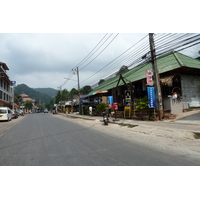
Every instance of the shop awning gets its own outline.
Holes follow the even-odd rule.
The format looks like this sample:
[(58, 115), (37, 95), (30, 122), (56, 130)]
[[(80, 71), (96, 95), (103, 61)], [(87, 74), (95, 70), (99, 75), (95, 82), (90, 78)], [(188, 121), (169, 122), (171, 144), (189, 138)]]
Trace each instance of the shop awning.
[(98, 94), (107, 93), (109, 91), (105, 90), (101, 90), (103, 91), (98, 91), (92, 94), (95, 94), (93, 95)]
[(80, 99), (83, 99), (91, 96), (93, 95), (88, 95), (80, 97)]

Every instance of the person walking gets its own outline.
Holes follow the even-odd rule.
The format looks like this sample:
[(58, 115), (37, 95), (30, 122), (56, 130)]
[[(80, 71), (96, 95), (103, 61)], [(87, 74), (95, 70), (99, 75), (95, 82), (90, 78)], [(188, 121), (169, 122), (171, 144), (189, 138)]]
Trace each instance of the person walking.
[(92, 115), (92, 106), (90, 104), (89, 109), (89, 113), (91, 117)]

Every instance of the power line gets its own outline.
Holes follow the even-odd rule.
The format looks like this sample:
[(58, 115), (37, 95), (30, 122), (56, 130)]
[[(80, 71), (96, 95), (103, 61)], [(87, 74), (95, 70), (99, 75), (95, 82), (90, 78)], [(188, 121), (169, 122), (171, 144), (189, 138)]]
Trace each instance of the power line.
[[(90, 57), (88, 59), (88, 57), (94, 50), (101, 42), (102, 41), (104, 41), (103, 40), (106, 36), (108, 33), (106, 33), (103, 37), (97, 44), (96, 46), (95, 44), (95, 46), (87, 56), (79, 63), (73, 68), (75, 68), (81, 65), (89, 59)], [(96, 52), (95, 50), (94, 54)], [(93, 55), (92, 53), (91, 57)], [(111, 33), (111, 35), (112, 35), (112, 34)], [(106, 41), (107, 41), (107, 40), (106, 39)], [(105, 43), (103, 43), (103, 44), (104, 44)], [(86, 61), (86, 59), (87, 59), (87, 60)]]
[(86, 81), (94, 76), (101, 71), (107, 67), (112, 63), (115, 61), (127, 52), (134, 47), (148, 36), (147, 34), (145, 37), (144, 37), (135, 44), (133, 45), (124, 52), (118, 56), (113, 60), (100, 69), (92, 75), (80, 83), (82, 83)]
[(104, 47), (102, 51), (99, 51), (101, 52), (96, 55), (98, 56), (96, 56), (86, 65), (79, 70), (81, 70), (88, 66), (90, 64), (103, 52), (114, 40), (119, 34), (119, 33), (106, 45), (105, 49)]
[[(90, 76), (81, 82), (82, 85), (82, 83), (95, 78), (96, 81), (99, 76), (99, 80), (102, 79), (102, 75), (104, 74), (108, 75), (111, 71), (113, 72), (123, 61), (123, 65), (129, 66), (127, 67), (129, 68), (136, 67), (136, 69), (138, 65), (138, 70), (142, 67), (145, 62), (149, 63), (150, 59), (150, 56), (148, 55), (150, 50), (149, 45), (149, 41), (148, 41), (139, 46), (136, 50), (135, 48), (132, 52), (126, 53), (129, 51), (133, 48), (136, 44), (132, 46), (113, 60), (100, 69)], [(194, 34), (186, 33), (187, 34), (170, 33), (164, 34), (166, 33), (162, 34), (156, 34), (155, 39), (156, 54), (159, 56), (167, 53), (173, 50), (181, 51), (188, 48), (192, 46), (194, 46), (200, 43), (200, 34)], [(115, 72), (110, 75), (105, 77), (111, 77), (113, 76), (117, 73)], [(145, 38), (146, 36), (140, 40), (137, 44)], [(87, 65), (80, 69), (82, 69), (91, 63), (88, 63)], [(104, 72), (100, 74), (101, 71), (105, 71)]]

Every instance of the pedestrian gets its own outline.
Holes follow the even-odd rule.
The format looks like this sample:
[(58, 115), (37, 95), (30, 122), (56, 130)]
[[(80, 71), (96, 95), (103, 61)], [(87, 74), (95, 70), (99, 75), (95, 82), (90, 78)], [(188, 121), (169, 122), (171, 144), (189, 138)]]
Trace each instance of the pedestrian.
[(89, 109), (89, 113), (91, 117), (92, 115), (92, 106), (90, 104)]

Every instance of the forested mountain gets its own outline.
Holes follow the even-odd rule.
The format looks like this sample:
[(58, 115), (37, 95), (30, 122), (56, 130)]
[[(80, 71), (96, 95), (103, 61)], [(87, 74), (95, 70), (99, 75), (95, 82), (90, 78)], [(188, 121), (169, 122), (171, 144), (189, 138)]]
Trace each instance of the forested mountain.
[(52, 97), (52, 98), (56, 98), (55, 97), (57, 94), (58, 90), (56, 90), (52, 88), (32, 88), (38, 92), (46, 94)]
[(54, 97), (46, 94), (48, 93), (46, 92), (39, 92), (36, 90), (27, 86), (26, 84), (19, 84), (21, 85), (17, 85), (14, 90), (15, 95), (18, 95), (24, 93), (30, 96), (30, 98), (34, 99), (40, 104), (46, 103), (47, 104), (52, 100), (54, 100)]

